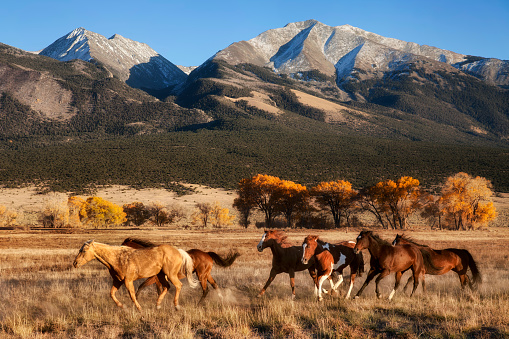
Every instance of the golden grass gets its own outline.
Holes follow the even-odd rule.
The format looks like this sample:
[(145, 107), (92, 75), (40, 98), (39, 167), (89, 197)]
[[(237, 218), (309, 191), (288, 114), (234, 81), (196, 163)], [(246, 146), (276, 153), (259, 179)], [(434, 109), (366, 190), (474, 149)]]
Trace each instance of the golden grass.
[[(467, 232), (409, 231), (413, 238), (437, 248), (454, 247), (466, 248), (473, 254), (483, 275), (483, 283), (478, 292), (460, 291), (457, 275), (452, 272), (440, 277), (426, 276), (427, 294), (423, 294), (419, 287), (417, 296), (410, 298), (400, 289), (392, 301), (375, 298), (373, 285), (367, 288), (362, 299), (345, 300), (340, 296), (327, 296), (321, 304), (314, 299), (312, 282), (307, 273), (301, 272), (296, 274), (297, 299), (291, 301), (288, 275), (278, 276), (262, 298), (255, 298), (269, 275), (271, 256), (269, 249), (259, 254), (256, 249), (262, 230), (195, 231), (185, 230), (87, 230), (67, 234), (48, 231), (0, 231), (0, 337), (77, 338), (148, 338), (242, 338), (291, 337), (295, 338), (422, 337), (484, 338), (509, 336), (509, 228), (499, 228), (486, 231)], [(152, 286), (143, 291), (139, 299), (144, 311), (138, 313), (123, 287), (116, 295), (125, 305), (125, 309), (118, 309), (109, 297), (111, 279), (106, 269), (96, 260), (79, 269), (72, 268), (71, 264), (81, 244), (88, 239), (119, 245), (126, 236), (142, 237), (158, 242), (167, 242), (184, 249), (199, 248), (224, 254), (231, 248), (236, 248), (242, 255), (231, 268), (221, 269), (215, 266), (212, 274), (222, 288), (222, 299), (216, 291), (211, 291), (203, 306), (196, 305), (201, 295), (201, 289), (192, 290), (185, 281), (180, 300), (182, 310), (176, 313), (172, 304), (173, 288), (165, 299), (161, 310), (155, 309), (156, 291)], [(313, 233), (328, 241), (354, 240), (358, 232), (289, 230), (289, 241), (299, 245), (306, 234)], [(393, 276), (381, 281), (382, 294), (386, 297), (392, 288)], [(396, 232), (379, 232), (384, 239), (392, 240)], [(365, 280), (365, 275), (356, 281), (354, 288), (355, 293)], [(365, 253), (366, 263), (370, 254)]]

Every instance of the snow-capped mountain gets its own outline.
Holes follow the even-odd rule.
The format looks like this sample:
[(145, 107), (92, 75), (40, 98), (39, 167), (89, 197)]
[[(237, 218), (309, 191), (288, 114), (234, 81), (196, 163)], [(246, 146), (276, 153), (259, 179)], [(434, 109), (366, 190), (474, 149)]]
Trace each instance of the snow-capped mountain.
[(447, 64), (463, 70), (467, 70), (489, 82), (499, 85), (509, 85), (509, 79), (507, 73), (509, 62), (493, 59), (482, 59), (471, 63), (468, 56), (439, 48), (385, 37), (348, 25), (332, 27), (314, 20), (290, 23), (284, 27), (266, 31), (251, 40), (234, 43), (214, 56), (214, 59), (222, 59), (231, 64), (248, 63), (272, 68), (276, 72), (289, 74), (304, 71), (317, 70), (327, 75), (336, 76), (339, 84), (355, 74), (358, 78), (365, 74), (369, 76), (380, 76), (385, 72), (397, 69), (406, 64), (422, 58)]
[(68, 61), (74, 59), (79, 59), (91, 62), (95, 61), (104, 65), (116, 76), (134, 88), (161, 89), (183, 82), (187, 76), (183, 71), (145, 44), (125, 38), (121, 35), (115, 34), (109, 39), (101, 35), (82, 28), (78, 28), (60, 38), (38, 53), (62, 61)]

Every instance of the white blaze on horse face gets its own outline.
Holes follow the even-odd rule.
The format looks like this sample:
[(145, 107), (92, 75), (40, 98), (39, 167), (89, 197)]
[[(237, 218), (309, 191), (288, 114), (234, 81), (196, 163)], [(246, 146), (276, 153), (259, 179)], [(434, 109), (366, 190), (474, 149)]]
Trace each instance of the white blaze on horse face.
[(307, 264), (308, 260), (305, 257), (306, 250), (307, 244), (305, 243), (303, 243), (303, 255), (301, 261), (303, 264)]
[(262, 248), (266, 235), (266, 233), (264, 233), (258, 245), (257, 246), (258, 251), (261, 252), (263, 251), (263, 246)]

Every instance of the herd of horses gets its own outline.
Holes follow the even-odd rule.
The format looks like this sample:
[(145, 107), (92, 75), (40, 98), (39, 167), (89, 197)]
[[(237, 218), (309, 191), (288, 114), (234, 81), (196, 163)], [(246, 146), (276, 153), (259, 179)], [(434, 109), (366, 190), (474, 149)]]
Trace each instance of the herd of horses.
[[(346, 241), (334, 244), (328, 243), (313, 235), (308, 235), (300, 246), (290, 244), (284, 231), (278, 230), (265, 230), (257, 247), (260, 253), (266, 248), (270, 248), (273, 259), (269, 277), (257, 297), (261, 297), (278, 274), (285, 273), (289, 274), (293, 300), (295, 296), (295, 272), (308, 270), (315, 286), (315, 294), (319, 301), (323, 299), (322, 293), (329, 293), (322, 284), (329, 279), (331, 288), (330, 293), (337, 293), (337, 289), (343, 281), (343, 269), (350, 267), (350, 284), (345, 298), (350, 298), (356, 276), (363, 276), (365, 263), (362, 251), (366, 249), (370, 252), (370, 268), (365, 281), (354, 297), (359, 297), (370, 282), (376, 277), (375, 288), (376, 296), (380, 299), (379, 282), (390, 273), (395, 273), (395, 285), (389, 296), (390, 301), (399, 287), (402, 274), (410, 269), (412, 273), (406, 284), (404, 290), (413, 281), (412, 296), (420, 283), (425, 291), (425, 274), (440, 275), (452, 271), (458, 274), (462, 290), (467, 286), (474, 291), (483, 279), (471, 254), (465, 249), (450, 248), (441, 250), (417, 243), (409, 237), (398, 234), (391, 244), (371, 231), (361, 231), (355, 241)], [(170, 287), (169, 281), (175, 286), (174, 307), (179, 310), (179, 296), (182, 286), (181, 279), (187, 278), (189, 285), (194, 288), (200, 283), (203, 292), (198, 304), (202, 303), (208, 292), (208, 284), (218, 290), (217, 284), (210, 274), (214, 263), (222, 267), (230, 267), (240, 254), (232, 251), (223, 258), (215, 252), (206, 252), (196, 249), (185, 251), (166, 244), (158, 245), (148, 241), (134, 238), (126, 238), (120, 246), (113, 246), (90, 240), (84, 243), (74, 261), (73, 266), (78, 268), (90, 261), (96, 259), (107, 267), (113, 280), (110, 296), (119, 307), (124, 307), (114, 294), (124, 283), (135, 306), (141, 311), (137, 298), (142, 289), (152, 284), (156, 284), (158, 295), (156, 305), (159, 309), (165, 295)], [(141, 284), (136, 293), (133, 282), (143, 278), (148, 278)], [(473, 279), (466, 274), (469, 268)], [(198, 281), (194, 279), (193, 273), (197, 275)]]

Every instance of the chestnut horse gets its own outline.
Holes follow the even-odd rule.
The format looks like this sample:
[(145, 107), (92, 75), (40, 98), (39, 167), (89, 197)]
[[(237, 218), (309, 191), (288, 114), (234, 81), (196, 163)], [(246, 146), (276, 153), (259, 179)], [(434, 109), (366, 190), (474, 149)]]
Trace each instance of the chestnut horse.
[[(193, 261), (193, 272), (195, 272), (201, 284), (203, 292), (202, 296), (199, 301), (198, 304), (202, 303), (209, 291), (207, 282), (209, 282), (214, 289), (218, 289), (218, 286), (211, 275), (211, 272), (214, 262), (221, 267), (225, 268), (231, 266), (236, 259), (240, 254), (237, 252), (230, 252), (224, 259), (215, 252), (205, 252), (198, 249), (192, 249), (187, 251), (187, 252)], [(134, 248), (155, 247), (156, 245), (148, 241), (129, 237), (123, 241), (122, 246), (128, 246)], [(159, 294), (161, 293), (162, 286), (158, 280), (157, 275), (149, 278), (140, 285), (136, 294), (137, 296), (143, 288), (155, 283)]]
[[(449, 248), (442, 250), (433, 249), (428, 246), (417, 243), (410, 238), (397, 234), (393, 242), (393, 245), (407, 244), (412, 244), (429, 253), (431, 261), (434, 267), (430, 267), (426, 264), (426, 274), (435, 275), (442, 275), (452, 270), (457, 273), (460, 280), (460, 285), (463, 290), (467, 284), (473, 292), (482, 281), (482, 277), (472, 256), (467, 250), (463, 249)], [(471, 282), (467, 274), (468, 267), (471, 270), (473, 283)], [(412, 278), (411, 276), (404, 287), (406, 289)]]
[(182, 284), (179, 279), (187, 277), (189, 284), (193, 287), (197, 287), (197, 282), (193, 279), (192, 272), (193, 263), (191, 257), (184, 251), (169, 245), (165, 245), (149, 248), (139, 249), (123, 246), (113, 246), (89, 240), (81, 248), (73, 263), (74, 268), (78, 268), (90, 261), (96, 259), (108, 268), (113, 280), (110, 296), (119, 307), (123, 307), (122, 303), (114, 296), (116, 292), (124, 283), (129, 293), (131, 299), (139, 311), (141, 311), (141, 307), (137, 300), (133, 282), (138, 279), (156, 276), (162, 285), (162, 291), (157, 300), (156, 306), (159, 308), (162, 301), (170, 286), (166, 280), (166, 278), (175, 286), (176, 290), (174, 298), (175, 309), (179, 310), (178, 300)]
[(318, 291), (318, 300), (322, 300), (322, 283), (335, 271), (339, 273), (339, 280), (332, 288), (334, 291), (343, 282), (343, 271), (345, 267), (350, 266), (350, 286), (346, 298), (349, 298), (352, 290), (356, 275), (361, 276), (364, 271), (364, 261), (362, 253), (355, 254), (353, 249), (355, 242), (346, 241), (336, 244), (332, 244), (322, 241), (317, 235), (308, 235), (303, 242), (303, 255), (301, 260), (303, 264), (307, 264), (310, 259), (314, 256), (317, 273), (317, 277), (315, 281), (315, 295)]
[(420, 250), (416, 246), (407, 244), (405, 245), (394, 246), (382, 239), (371, 231), (362, 231), (357, 238), (356, 244), (354, 248), (355, 254), (367, 248), (371, 256), (370, 261), (370, 269), (367, 277), (361, 288), (356, 295), (356, 298), (360, 296), (364, 289), (377, 274), (378, 276), (376, 280), (376, 295), (380, 299), (379, 284), (381, 280), (392, 272), (395, 272), (395, 285), (388, 299), (391, 300), (395, 293), (400, 283), (402, 273), (409, 269), (412, 270), (414, 281), (412, 296), (415, 291), (419, 283), (420, 277), (422, 277), (422, 282), (424, 286), (424, 279), (425, 269), (423, 256)]
[(257, 246), (258, 251), (261, 252), (268, 247), (271, 249), (273, 257), (272, 262), (272, 267), (270, 271), (269, 277), (266, 283), (258, 295), (259, 298), (263, 295), (268, 287), (277, 275), (281, 273), (288, 273), (290, 277), (290, 283), (292, 290), (292, 299), (295, 299), (295, 272), (302, 271), (307, 269), (314, 282), (316, 279), (316, 274), (314, 265), (315, 261), (313, 257), (307, 264), (303, 264), (301, 260), (303, 253), (302, 246), (293, 246), (286, 241), (287, 237), (283, 231), (279, 230), (266, 230)]

